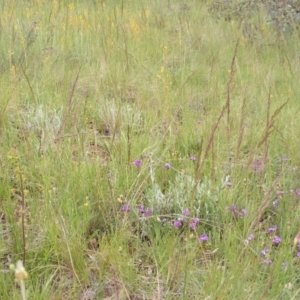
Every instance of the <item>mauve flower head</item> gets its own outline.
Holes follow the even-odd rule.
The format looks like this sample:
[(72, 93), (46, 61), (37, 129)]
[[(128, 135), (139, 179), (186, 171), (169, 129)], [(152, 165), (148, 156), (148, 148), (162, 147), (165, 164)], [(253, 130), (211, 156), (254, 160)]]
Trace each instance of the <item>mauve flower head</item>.
[(226, 181), (226, 186), (229, 187), (233, 186), (232, 185), (232, 184), (229, 180), (227, 183)]
[(169, 169), (173, 166), (172, 165), (171, 163), (167, 163), (164, 165), (164, 169)]
[(136, 159), (133, 164), (134, 164), (134, 166), (138, 167), (142, 167), (141, 166), (142, 163), (140, 159)]
[(235, 203), (232, 208), (232, 212), (234, 213), (238, 213), (237, 206)]
[(281, 242), (281, 238), (280, 237), (275, 235), (273, 239), (273, 245), (277, 245)]
[(192, 156), (191, 156), (188, 158), (192, 161), (196, 161), (196, 157)]
[(297, 257), (300, 257), (300, 252), (297, 252)]
[(248, 216), (249, 214), (247, 210), (246, 209), (242, 209), (240, 213), (242, 217), (244, 214), (244, 216)]
[(278, 208), (279, 200), (280, 199), (274, 199), (272, 203), (273, 204), (273, 208), (276, 209)]
[(272, 260), (268, 259), (267, 260), (263, 260), (262, 263), (267, 265), (271, 265), (272, 264)]
[(277, 226), (275, 225), (273, 226), (269, 228), (268, 228), (267, 232), (270, 233), (272, 233), (276, 231), (277, 230)]
[(183, 213), (185, 216), (189, 216), (190, 215), (190, 211), (188, 209), (184, 209), (183, 212)]
[(255, 235), (254, 234), (250, 234), (248, 238), (249, 241), (254, 239), (255, 237)]
[(124, 204), (121, 209), (123, 212), (129, 212), (130, 210), (130, 204)]
[(262, 160), (257, 159), (253, 161), (252, 164), (252, 170), (257, 173), (261, 172), (263, 168), (264, 164)]
[(231, 210), (232, 213), (235, 214), (240, 217), (247, 216), (249, 215), (248, 211), (246, 209), (242, 209), (239, 211), (236, 204), (233, 204), (232, 208), (231, 208), (228, 206), (226, 206), (226, 210)]
[(189, 225), (190, 229), (191, 229), (195, 231), (196, 231), (197, 227), (197, 224), (192, 222), (191, 221)]
[(200, 221), (200, 219), (198, 218), (192, 218), (190, 221), (189, 226), (191, 229), (195, 231), (197, 228), (197, 223), (201, 222)]
[(148, 217), (152, 215), (152, 210), (149, 209), (145, 211), (145, 216)]
[(262, 256), (266, 256), (269, 252), (269, 249), (266, 248), (262, 250), (261, 253)]
[(145, 210), (145, 206), (144, 205), (140, 205), (139, 207), (139, 211), (143, 213)]
[(298, 188), (296, 192), (298, 197), (300, 197), (300, 188), (299, 190)]
[(179, 221), (174, 221), (173, 224), (173, 226), (177, 227), (181, 227), (182, 225), (183, 224)]
[(203, 234), (199, 236), (199, 240), (200, 242), (204, 242), (208, 241), (209, 237), (207, 235)]
[(200, 219), (198, 218), (192, 218), (191, 221), (192, 223), (196, 224), (200, 222)]

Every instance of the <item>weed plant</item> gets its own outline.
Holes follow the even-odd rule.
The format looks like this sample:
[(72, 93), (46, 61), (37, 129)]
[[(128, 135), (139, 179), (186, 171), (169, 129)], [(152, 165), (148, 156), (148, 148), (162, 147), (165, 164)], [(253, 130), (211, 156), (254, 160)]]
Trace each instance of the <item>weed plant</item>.
[(279, 39), (275, 28), (268, 23), (268, 15), (263, 10), (259, 16), (260, 27), (250, 41), (239, 24), (221, 19), (217, 22), (208, 12), (210, 1), (75, 1), (42, 0), (26, 1), (11, 0), (1, 2), (0, 69), (0, 166), (0, 299), (20, 299), (20, 289), (8, 267), (21, 259), (26, 270), (26, 299), (259, 299), (299, 299), (300, 225), (299, 139), (300, 127), (298, 120), (300, 88), (299, 45), (299, 32), (295, 30)]

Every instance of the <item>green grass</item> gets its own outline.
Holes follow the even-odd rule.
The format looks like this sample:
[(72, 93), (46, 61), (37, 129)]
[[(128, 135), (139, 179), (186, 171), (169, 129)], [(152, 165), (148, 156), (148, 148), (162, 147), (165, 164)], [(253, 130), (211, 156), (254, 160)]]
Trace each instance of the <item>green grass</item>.
[[(20, 290), (8, 265), (24, 259), (29, 276), (26, 282), (27, 299), (299, 299), (299, 259), (293, 241), (299, 230), (299, 141), (299, 37), (297, 31), (280, 38), (262, 13), (263, 28), (258, 28), (253, 39), (245, 37), (241, 26), (234, 22), (216, 21), (207, 11), (208, 1), (35, 1), (8, 1), (1, 4), (0, 141), (1, 148), (0, 201), (0, 299), (20, 299)], [(200, 218), (195, 231), (188, 228), (192, 218)], [(148, 217), (138, 208), (142, 205), (153, 214)], [(275, 234), (281, 238), (279, 245), (271, 245)], [(209, 237), (208, 242), (199, 242), (201, 233)], [(260, 252), (267, 247), (270, 252), (263, 258)], [(268, 234), (268, 228), (275, 225), (278, 230)], [(130, 211), (123, 211), (122, 206), (130, 204)], [(174, 227), (174, 221), (181, 221), (182, 227)], [(274, 199), (279, 199), (277, 208), (272, 207)], [(141, 160), (141, 167), (134, 166), (137, 159)], [(184, 216), (183, 209), (191, 211), (189, 216)], [(256, 237), (245, 243), (251, 233)], [(238, 211), (232, 213), (235, 204)], [(263, 263), (270, 258), (271, 264)], [(244, 208), (249, 215), (241, 213)]]

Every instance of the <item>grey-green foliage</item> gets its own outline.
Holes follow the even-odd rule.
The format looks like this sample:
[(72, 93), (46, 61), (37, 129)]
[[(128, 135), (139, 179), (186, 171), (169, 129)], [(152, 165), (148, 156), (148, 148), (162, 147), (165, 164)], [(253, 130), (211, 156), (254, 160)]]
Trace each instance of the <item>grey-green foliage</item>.
[[(211, 14), (219, 19), (223, 18), (228, 21), (232, 20), (236, 20), (242, 23), (244, 27), (247, 27), (248, 31), (248, 35), (253, 33), (257, 26), (253, 26), (254, 19), (257, 19), (258, 14), (262, 11), (266, 13), (267, 23), (274, 26), (280, 35), (284, 32), (293, 30), (299, 27), (300, 23), (300, 0), (235, 0), (214, 0), (209, 7), (209, 11)], [(251, 28), (252, 33), (249, 33), (249, 28)]]
[[(173, 181), (169, 183), (167, 190), (163, 192), (158, 184), (151, 175), (152, 184), (147, 192), (146, 197), (152, 209), (161, 214), (167, 214), (172, 212), (181, 213), (185, 208), (190, 208), (189, 197), (194, 186), (195, 182), (193, 177), (183, 172), (178, 172)], [(199, 215), (208, 217), (215, 211), (218, 201), (218, 192), (222, 185), (217, 186), (213, 186), (212, 181), (205, 176), (197, 185), (195, 197), (192, 202), (193, 208), (195, 215), (199, 216)]]

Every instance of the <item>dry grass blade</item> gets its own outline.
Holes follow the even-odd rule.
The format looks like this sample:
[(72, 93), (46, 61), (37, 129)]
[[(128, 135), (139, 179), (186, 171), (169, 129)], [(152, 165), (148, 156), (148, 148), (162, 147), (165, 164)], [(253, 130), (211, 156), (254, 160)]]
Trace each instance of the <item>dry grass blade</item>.
[(257, 229), (261, 219), (262, 219), (262, 217), (269, 205), (269, 201), (272, 194), (279, 181), (282, 176), (283, 172), (276, 177), (276, 178), (269, 189), (265, 194), (264, 198), (263, 198), (260, 206), (256, 215), (249, 228), (249, 232), (253, 232)]
[(80, 71), (82, 67), (81, 65), (80, 67), (75, 80), (72, 86), (68, 100), (67, 105), (64, 110), (64, 114), (62, 120), (62, 122), (57, 134), (55, 141), (56, 143), (59, 139), (63, 138), (62, 133), (64, 132), (65, 126), (67, 121), (70, 116), (71, 109), (73, 101), (74, 91), (75, 93), (75, 88), (77, 84), (79, 77)]
[[(278, 115), (284, 107), (289, 101), (291, 99), (289, 99), (285, 102), (277, 109), (275, 111), (271, 117), (270, 121), (268, 116), (267, 120), (268, 118), (267, 122), (266, 127), (264, 131), (264, 133), (257, 146), (257, 148), (260, 148), (266, 141), (270, 135), (274, 130), (273, 128), (275, 120)], [(269, 101), (268, 102), (269, 104)]]

